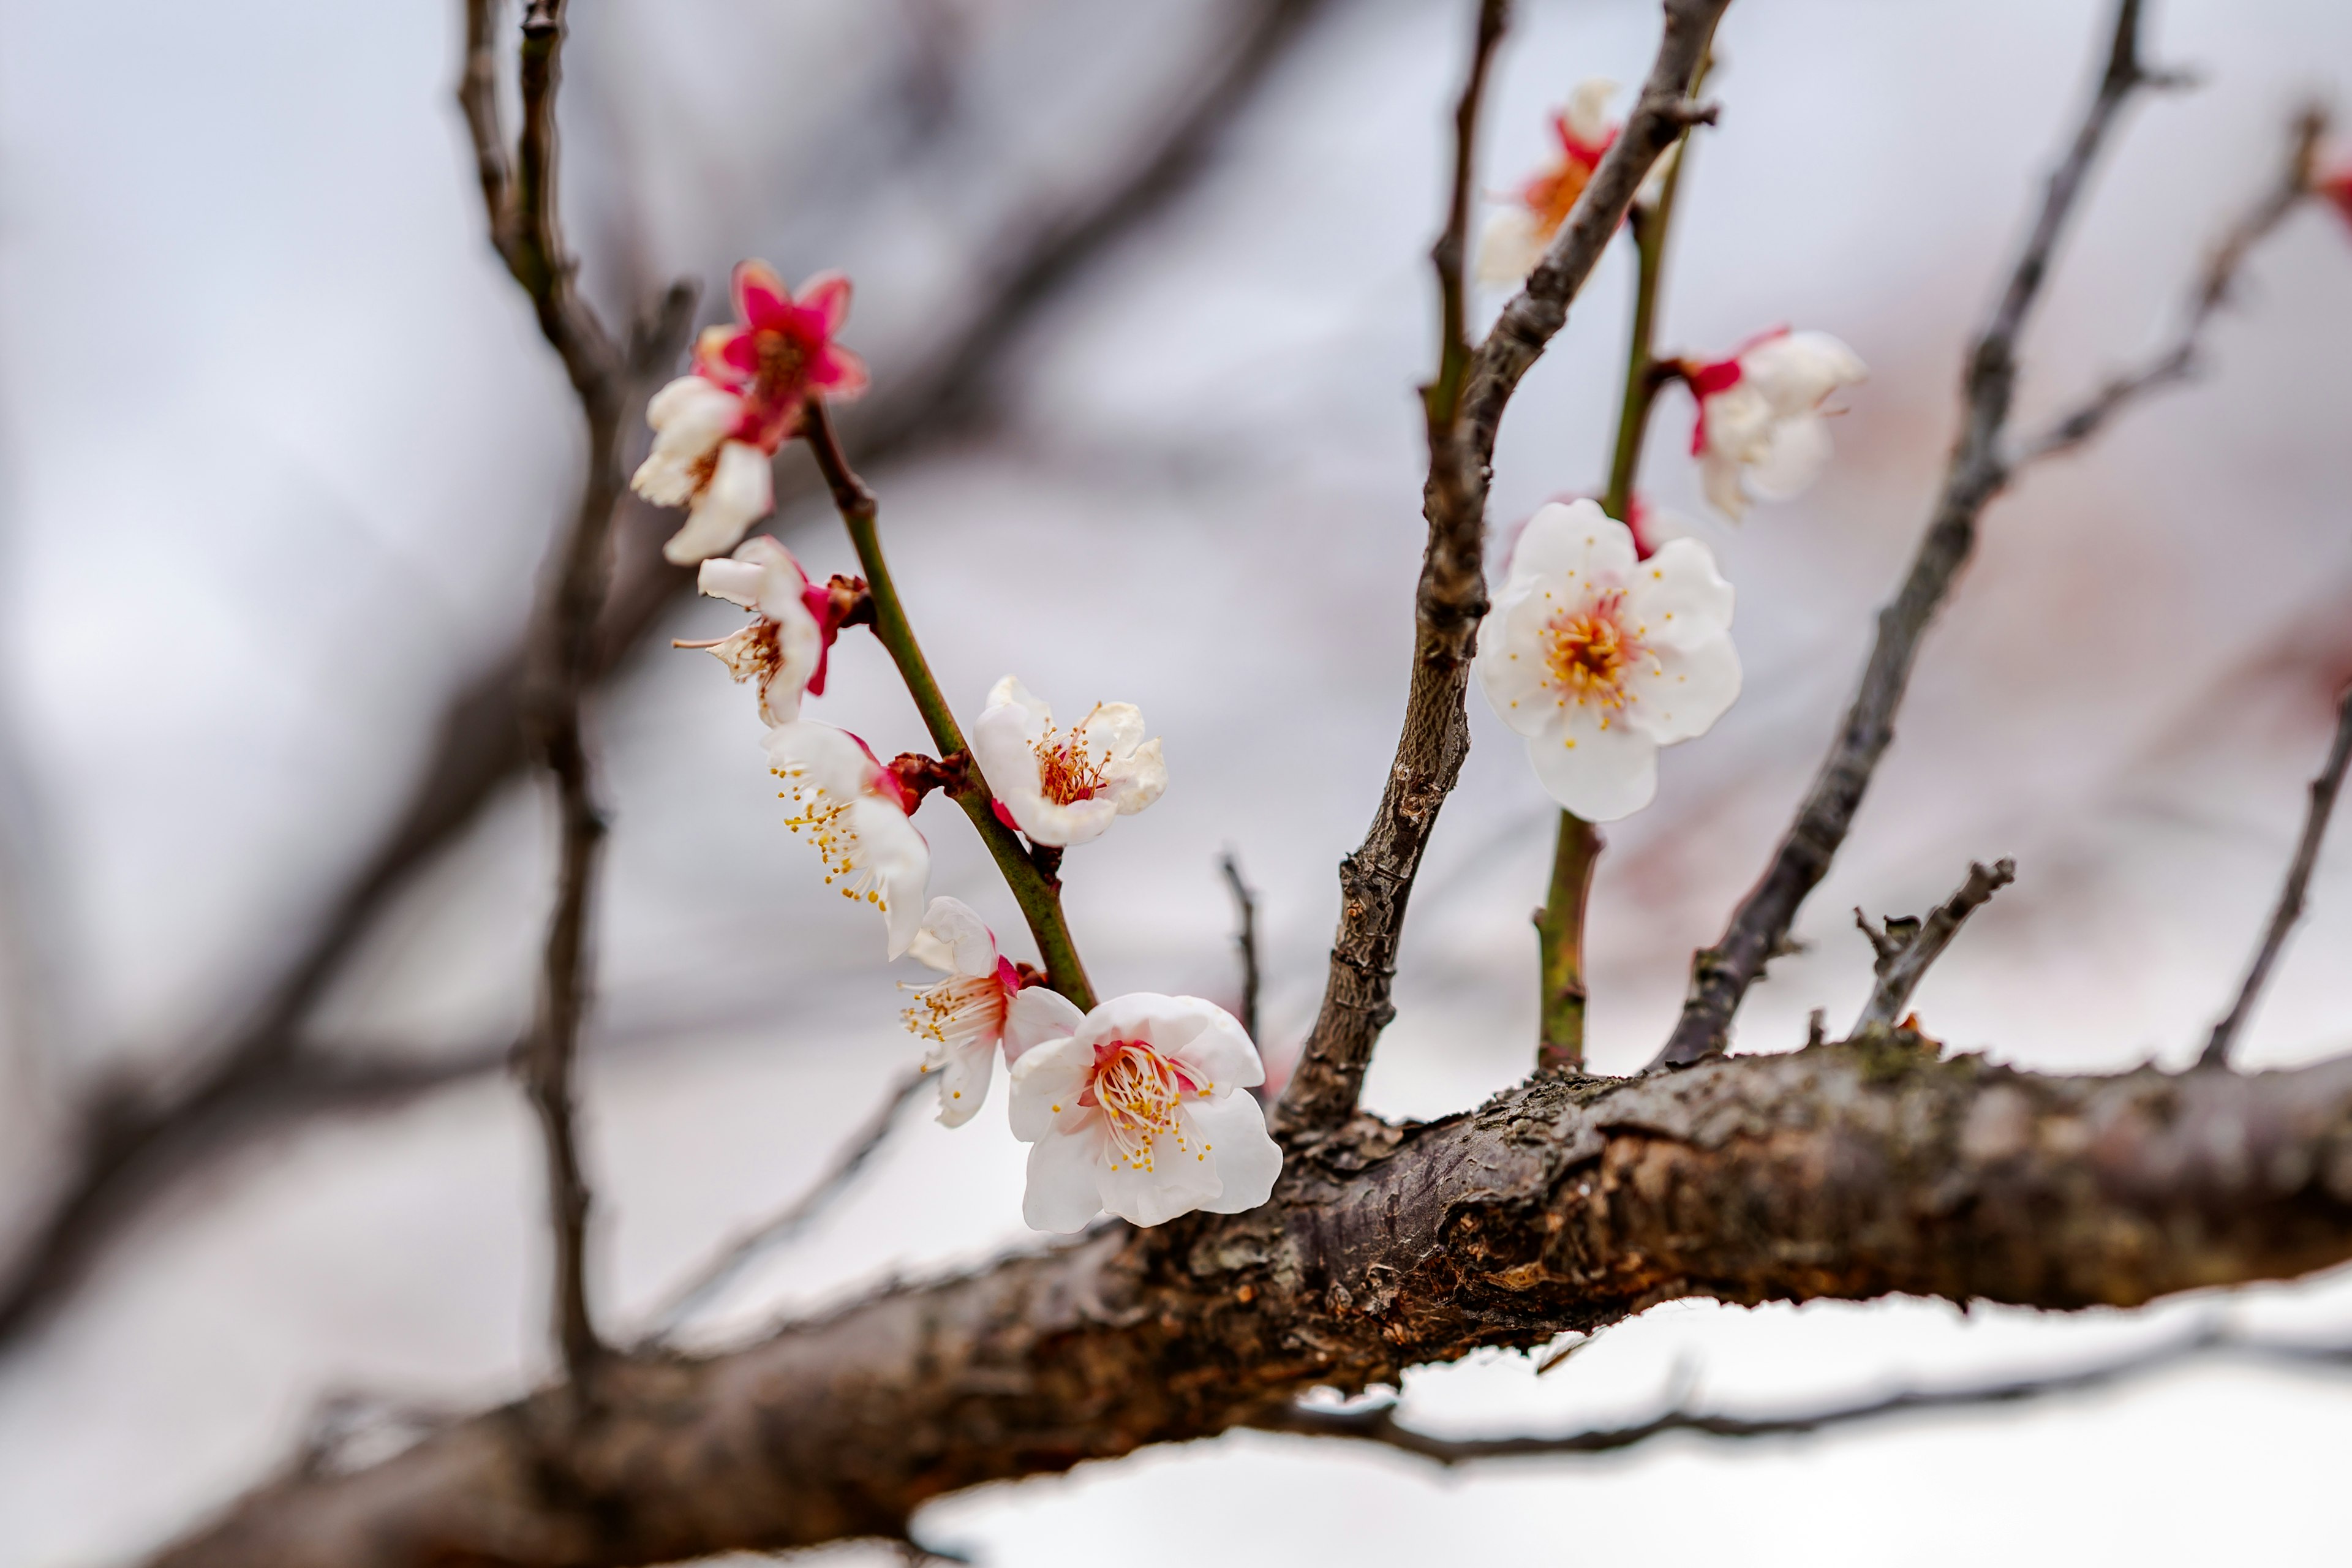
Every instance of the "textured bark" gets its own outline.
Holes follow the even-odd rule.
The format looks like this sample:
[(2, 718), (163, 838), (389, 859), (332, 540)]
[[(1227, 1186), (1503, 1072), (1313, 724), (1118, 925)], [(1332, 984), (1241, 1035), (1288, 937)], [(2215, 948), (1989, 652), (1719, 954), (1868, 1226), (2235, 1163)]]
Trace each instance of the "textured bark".
[(942, 1493), (1241, 1426), (1317, 1384), (1353, 1390), (1487, 1345), (1528, 1347), (1683, 1296), (1745, 1302), (1910, 1293), (2063, 1309), (2135, 1305), (2179, 1289), (2297, 1276), (2352, 1258), (2352, 1057), (2291, 1072), (2048, 1078), (1955, 1058), (1900, 1034), (1625, 1080), (1561, 1078), (1512, 1089), (1473, 1113), (1402, 1127), (1360, 1117), (1292, 1163), (1268, 1206), (1243, 1216), (1197, 1216), (1148, 1232), (1108, 1225), (1076, 1244), (945, 1281), (894, 1289), (710, 1360), (622, 1360), (599, 1369), (584, 1425), (550, 1394), (463, 1422), (369, 1469), (274, 1482), (155, 1561), (159, 1568), (630, 1564), (902, 1531), (911, 1510)]

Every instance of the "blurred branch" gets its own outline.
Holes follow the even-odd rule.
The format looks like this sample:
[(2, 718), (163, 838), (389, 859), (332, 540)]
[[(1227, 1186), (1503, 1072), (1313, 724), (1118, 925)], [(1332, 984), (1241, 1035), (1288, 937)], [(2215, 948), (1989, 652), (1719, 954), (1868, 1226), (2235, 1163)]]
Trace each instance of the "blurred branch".
[(2126, 102), (2142, 87), (2167, 85), (2173, 79), (2145, 66), (2140, 52), (2141, 0), (2118, 0), (2104, 71), (2068, 150), (2050, 175), (2028, 237), (1967, 363), (1961, 427), (1930, 522), (1899, 593), (1878, 615), (1878, 630), (1861, 683), (1826, 760), (1761, 879), (1741, 902), (1717, 944), (1695, 954), (1691, 983), (1681, 1017), (1651, 1066), (1685, 1066), (1724, 1050), (1733, 1014), (1770, 958), (1785, 948), (1798, 909), (1824, 875), (1847, 834), (1875, 768), (1894, 737), (1894, 721), (1927, 628), (1973, 550), (1979, 518), (2012, 477), (2002, 448), (2016, 379), (2018, 341), (2042, 291), (2056, 246), (2086, 186), (2089, 172)]
[(718, 1254), (673, 1289), (654, 1313), (639, 1348), (659, 1345), (673, 1337), (678, 1329), (720, 1294), (751, 1265), (796, 1239), (842, 1196), (887, 1141), (901, 1109), (929, 1079), (918, 1070), (907, 1073), (892, 1084), (862, 1127), (846, 1142), (816, 1182), (782, 1211), (730, 1239)]
[[(78, 1116), (81, 1130), (56, 1196), (0, 1265), (0, 1349), (13, 1344), (83, 1279), (100, 1252), (144, 1205), (198, 1160), (213, 1157), (274, 1116), (247, 1117), (246, 1107), (273, 1105), (280, 1080), (306, 1071), (298, 1030), (380, 914), (419, 870), (453, 845), (529, 760), (520, 710), (528, 651), (519, 647), (495, 660), (449, 698), (406, 803), (307, 930), (303, 944), (247, 1016), (169, 1087), (111, 1079), (86, 1096)], [(982, 405), (1013, 343), (1085, 269), (1190, 187), (1217, 140), (1325, 0), (1240, 0), (1191, 90), (1124, 168), (1051, 214), (1015, 220), (971, 292), (971, 310), (934, 357), (864, 402), (849, 436), (868, 465), (902, 459), (956, 432), (950, 421)], [(661, 561), (657, 546), (676, 522), (625, 496), (619, 517), (620, 554), (591, 650), (593, 679), (609, 679), (694, 578)], [(509, 174), (491, 121), (492, 137), (472, 139), (486, 200), (501, 211)], [(495, 107), (495, 92), (473, 89), (477, 63), (494, 89), (496, 67), (467, 49), (463, 105), (468, 123)], [(779, 510), (813, 493), (811, 476), (795, 468), (779, 483)], [(660, 354), (632, 352), (634, 364), (658, 373), (675, 360), (675, 344)]]
[(1973, 861), (1961, 889), (1922, 920), (1885, 921), (1884, 931), (1874, 931), (1858, 908), (1855, 921), (1874, 947), (1876, 983), (1851, 1033), (1857, 1036), (1874, 1025), (1891, 1029), (1905, 1014), (1913, 992), (1971, 913), (2014, 879), (2014, 861), (2004, 858), (1990, 868)]
[(2335, 803), (2352, 761), (2352, 684), (2339, 694), (2335, 738), (2324, 766), (2308, 786), (2308, 805), (2303, 829), (2277, 904), (2231, 1010), (2216, 1024), (2198, 1063), (2200, 1068), (2226, 1068), (2234, 1041), (2252, 1011), (2287, 938), (2303, 913), (2305, 896)]
[(1256, 895), (1244, 879), (1235, 853), (1229, 847), (1221, 856), (1220, 868), (1236, 905), (1237, 927), (1234, 939), (1242, 972), (1241, 1022), (1245, 1032), (1254, 1042), (1259, 1041), (1258, 1026), (1261, 973), (1257, 927)]
[(2170, 344), (2140, 367), (2114, 379), (2084, 404), (2022, 444), (2008, 466), (2013, 470), (2078, 446), (2098, 433), (2113, 416), (2139, 396), (2188, 378), (2197, 369), (2203, 333), (2214, 314), (2231, 300), (2236, 279), (2249, 253), (2311, 194), (2314, 159), (2328, 124), (2326, 110), (2315, 105), (2299, 111), (2291, 124), (2282, 169), (2273, 187), (2231, 226), (2210, 253), (2191, 293), (2179, 328)]
[(1675, 1432), (1732, 1440), (1805, 1435), (1905, 1415), (2021, 1405), (2056, 1396), (2088, 1394), (2138, 1381), (2198, 1361), (2222, 1358), (2300, 1369), (2352, 1370), (2352, 1346), (2311, 1345), (2242, 1336), (2217, 1325), (2119, 1358), (2053, 1373), (2012, 1378), (1950, 1389), (1898, 1391), (1880, 1397), (1778, 1416), (1749, 1417), (1688, 1412), (1675, 1399), (1660, 1414), (1639, 1422), (1553, 1436), (1451, 1438), (1423, 1433), (1399, 1422), (1393, 1403), (1349, 1411), (1287, 1405), (1249, 1422), (1259, 1430), (1371, 1443), (1393, 1447), (1445, 1467), (1494, 1459), (1582, 1456), (1622, 1451)]
[(1340, 913), (1321, 1009), (1272, 1121), (1290, 1138), (1339, 1124), (1353, 1111), (1377, 1037), (1395, 1014), (1391, 994), (1399, 936), (1421, 857), (1468, 750), (1466, 689), (1476, 629), (1487, 608), (1483, 561), (1487, 481), (1498, 425), (1515, 386), (1566, 320), (1568, 308), (1620, 226), (1650, 166), (1703, 111), (1686, 96), (1727, 0), (1665, 0), (1659, 51), (1638, 102), (1529, 280), (1475, 351), (1462, 343), (1460, 267), (1472, 187), (1475, 121), (1487, 66), (1507, 11), (1497, 0), (1482, 0), (1471, 66), (1456, 112), (1454, 175), (1445, 232), (1432, 253), (1440, 283), (1441, 326), (1437, 374), (1423, 394), (1431, 456), (1423, 504), (1430, 532), (1415, 599), (1415, 646), (1402, 733), (1376, 816), (1360, 847), (1342, 861)]

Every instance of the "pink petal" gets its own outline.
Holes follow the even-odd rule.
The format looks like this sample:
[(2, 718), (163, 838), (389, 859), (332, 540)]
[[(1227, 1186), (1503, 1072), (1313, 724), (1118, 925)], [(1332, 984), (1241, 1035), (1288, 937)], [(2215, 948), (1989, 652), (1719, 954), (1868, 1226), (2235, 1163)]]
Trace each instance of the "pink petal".
[(739, 321), (748, 328), (774, 330), (780, 327), (793, 302), (790, 290), (777, 273), (763, 261), (747, 260), (737, 265), (732, 279), (733, 300)]
[(861, 356), (829, 342), (812, 363), (809, 374), (810, 384), (834, 398), (845, 401), (863, 394), (869, 383), (868, 372)]
[(751, 333), (739, 329), (715, 325), (705, 330), (697, 342), (694, 364), (698, 374), (719, 384), (734, 389), (751, 376), (757, 365), (756, 351)]
[(840, 330), (849, 312), (852, 290), (851, 279), (838, 271), (827, 270), (814, 275), (806, 280), (795, 301), (803, 310), (815, 312), (822, 324), (823, 333), (828, 337)]

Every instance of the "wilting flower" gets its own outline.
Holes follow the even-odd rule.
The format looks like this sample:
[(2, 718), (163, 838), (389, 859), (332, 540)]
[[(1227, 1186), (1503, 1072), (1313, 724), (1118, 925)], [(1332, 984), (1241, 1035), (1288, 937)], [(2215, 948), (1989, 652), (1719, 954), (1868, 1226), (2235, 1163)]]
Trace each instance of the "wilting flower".
[(1580, 196), (1601, 160), (1619, 133), (1620, 126), (1605, 115), (1605, 107), (1618, 88), (1614, 82), (1593, 78), (1580, 84), (1551, 121), (1560, 152), (1553, 165), (1524, 183), (1515, 203), (1491, 219), (1481, 242), (1477, 268), (1480, 280), (1492, 284), (1517, 284), (1533, 269)]
[(867, 373), (858, 357), (831, 341), (849, 310), (850, 283), (839, 274), (824, 273), (810, 279), (797, 300), (767, 264), (746, 260), (734, 270), (733, 295), (739, 324), (709, 328), (697, 344), (694, 374), (669, 383), (648, 403), (647, 420), (656, 433), (652, 451), (633, 478), (633, 488), (657, 505), (689, 505), (688, 522), (663, 547), (666, 558), (685, 565), (729, 551), (773, 504), (769, 458), (800, 427), (806, 402), (814, 395), (846, 400), (865, 389)]
[(908, 952), (947, 975), (942, 981), (910, 989), (918, 1002), (903, 1013), (908, 1030), (931, 1045), (921, 1070), (940, 1075), (940, 1122), (951, 1127), (966, 1122), (986, 1099), (1000, 1044), (1009, 1067), (1030, 1047), (1045, 1038), (1071, 1033), (1083, 1016), (1074, 1004), (1042, 984), (1025, 986), (1012, 963), (1002, 956), (992, 931), (971, 909), (951, 897), (934, 898)]
[(877, 761), (863, 741), (843, 730), (814, 721), (799, 720), (772, 729), (764, 742), (772, 772), (788, 785), (780, 795), (793, 802), (796, 810), (786, 821), (795, 834), (803, 834), (822, 856), (827, 885), (839, 884), (845, 897), (866, 901), (886, 915), (890, 957), (905, 952), (914, 941), (920, 922), (930, 858), (927, 842), (908, 818), (912, 803), (894, 774)]
[(1282, 1153), (1266, 1131), (1257, 1102), (1244, 1090), (1264, 1081), (1258, 1052), (1238, 1023), (1223, 1010), (1198, 998), (1138, 993), (1107, 1001), (1023, 1054), (1012, 1069), (1011, 1124), (1015, 1137), (1031, 1143), (1023, 1217), (1036, 1229), (1066, 1233), (1081, 1230), (1103, 1209), (1139, 1226), (1156, 1225), (1193, 1210), (1239, 1214), (1265, 1203), (1282, 1166)]
[(728, 600), (755, 612), (751, 623), (729, 637), (710, 642), (677, 642), (673, 646), (707, 648), (724, 664), (737, 681), (756, 680), (762, 721), (773, 726), (797, 720), (803, 693), (823, 695), (828, 652), (839, 628), (829, 585), (813, 583), (790, 552), (770, 536), (759, 535), (744, 542), (730, 559), (705, 560), (699, 568), (699, 592)]
[(1519, 537), (1507, 581), (1479, 631), (1476, 669), (1490, 705), (1526, 741), (1531, 763), (1548, 793), (1565, 808), (1590, 821), (1614, 821), (1647, 805), (1656, 791), (1656, 750), (1704, 733), (1738, 696), (1742, 672), (1729, 637), (1734, 595), (1705, 545), (1689, 537), (1667, 540), (1646, 561), (1637, 559), (1632, 532), (1589, 500), (1540, 509)]
[(1144, 722), (1138, 708), (1127, 703), (1100, 703), (1065, 732), (1054, 726), (1050, 708), (1009, 674), (997, 682), (972, 730), (971, 751), (995, 796), (1019, 829), (1039, 845), (1065, 847), (1098, 837), (1116, 816), (1138, 813), (1160, 797), (1167, 782), (1160, 739), (1143, 740)]
[(1781, 329), (1762, 334), (1723, 361), (1685, 368), (1698, 407), (1692, 450), (1700, 459), (1704, 489), (1709, 502), (1736, 521), (1750, 500), (1789, 500), (1811, 485), (1830, 456), (1832, 444), (1822, 406), (1837, 389), (1864, 380), (1867, 369), (1852, 349), (1828, 333)]

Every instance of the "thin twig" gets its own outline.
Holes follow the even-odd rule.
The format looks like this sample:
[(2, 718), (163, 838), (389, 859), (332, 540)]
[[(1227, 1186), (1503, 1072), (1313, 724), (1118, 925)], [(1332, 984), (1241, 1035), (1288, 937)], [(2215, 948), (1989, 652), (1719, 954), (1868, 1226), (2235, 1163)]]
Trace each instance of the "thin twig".
[(864, 1124), (841, 1149), (818, 1180), (782, 1211), (731, 1237), (718, 1253), (673, 1289), (653, 1314), (641, 1345), (663, 1343), (733, 1283), (747, 1268), (799, 1237), (843, 1195), (888, 1140), (900, 1110), (930, 1079), (919, 1069), (896, 1079)]
[(2097, 434), (2115, 415), (2141, 395), (2189, 378), (2198, 366), (2202, 336), (2213, 316), (2231, 300), (2238, 274), (2250, 253), (2310, 195), (2314, 158), (2328, 123), (2325, 110), (2313, 105), (2301, 110), (2291, 122), (2281, 173), (2271, 189), (2227, 229), (2210, 253), (2190, 293), (2179, 326), (2169, 343), (2137, 368), (2115, 378), (2074, 410), (2021, 445), (2008, 466), (2013, 470), (2078, 446)]
[(1968, 363), (1961, 429), (1932, 517), (1901, 590), (1878, 616), (1878, 630), (1861, 683), (1829, 753), (1762, 879), (1741, 902), (1717, 944), (1696, 954), (1685, 1005), (1670, 1037), (1650, 1065), (1685, 1065), (1723, 1051), (1733, 1013), (1788, 937), (1798, 910), (1826, 871), (1848, 832), (1875, 768), (1894, 737), (1894, 724), (1924, 635), (1973, 549), (1979, 518), (2011, 478), (2002, 446), (2016, 379), (2018, 339), (2042, 290), (2058, 239), (2077, 205), (2091, 169), (2125, 103), (2137, 89), (2167, 80), (2144, 67), (2139, 51), (2140, 0), (2118, 0), (2105, 70), (2069, 148), (2051, 174), (2024, 245)]
[[(1395, 1012), (1391, 994), (1399, 935), (1423, 851), (1468, 750), (1466, 687), (1477, 625), (1487, 608), (1482, 558), (1487, 479), (1499, 422), (1516, 384), (1566, 320), (1568, 308), (1621, 225), (1648, 169), (1695, 118), (1685, 94), (1727, 0), (1665, 0), (1664, 37), (1641, 99), (1546, 255), (1465, 364), (1457, 359), (1444, 272), (1461, 259), (1442, 243), (1433, 254), (1440, 273), (1441, 317), (1438, 375), (1423, 394), (1431, 460), (1423, 499), (1429, 536), (1415, 600), (1415, 647), (1401, 737), (1375, 817), (1361, 846), (1341, 862), (1341, 907), (1321, 1009), (1272, 1121), (1292, 1139), (1341, 1122), (1353, 1111), (1375, 1041)], [(1473, 131), (1486, 61), (1474, 58), (1456, 132)], [(1466, 210), (1469, 159), (1457, 144), (1448, 223)], [(1489, 0), (1479, 12), (1478, 48), (1491, 53), (1502, 8)]]
[(2352, 760), (2352, 685), (2347, 685), (2338, 700), (2337, 723), (2332, 746), (2322, 770), (2308, 786), (2308, 803), (2304, 826), (2277, 904), (2231, 1011), (2216, 1024), (2200, 1059), (2200, 1068), (2226, 1068), (2235, 1038), (2251, 1015), (2289, 934), (2304, 911), (2305, 897), (2334, 805)]
[(1804, 1435), (1908, 1415), (2017, 1405), (2050, 1397), (2092, 1393), (2137, 1380), (2200, 1360), (2221, 1357), (2299, 1369), (2352, 1370), (2352, 1348), (2253, 1339), (2211, 1326), (2187, 1336), (2098, 1364), (2046, 1375), (2014, 1378), (1951, 1389), (1902, 1391), (1881, 1397), (1780, 1416), (1748, 1417), (1685, 1411), (1677, 1400), (1659, 1415), (1633, 1424), (1552, 1436), (1450, 1438), (1422, 1433), (1399, 1422), (1394, 1404), (1342, 1411), (1288, 1405), (1249, 1423), (1261, 1430), (1360, 1441), (1393, 1447), (1446, 1467), (1494, 1459), (1581, 1456), (1618, 1452), (1668, 1434), (1687, 1433), (1713, 1438), (1743, 1439)]
[(1971, 913), (2014, 879), (2014, 861), (2004, 858), (1990, 868), (1973, 861), (1961, 889), (1921, 921), (1900, 922), (1889, 919), (1885, 931), (1874, 931), (1858, 909), (1855, 919), (1874, 946), (1876, 983), (1851, 1033), (1857, 1034), (1874, 1025), (1891, 1029), (1905, 1014), (1913, 992)]
[[(963, 735), (913, 633), (881, 548), (877, 523), (878, 509), (874, 492), (850, 466), (823, 400), (811, 397), (801, 433), (830, 489), (858, 556), (873, 606), (875, 633), (891, 657), (942, 757), (970, 754)], [(980, 833), (1028, 923), (1052, 987), (1083, 1009), (1094, 1006), (1094, 996), (1061, 907), (1058, 884), (995, 815), (994, 795), (976, 761), (968, 760), (950, 794)]]
[(1261, 971), (1258, 945), (1256, 895), (1244, 880), (1235, 852), (1228, 847), (1221, 858), (1221, 869), (1236, 905), (1237, 927), (1234, 939), (1242, 971), (1241, 1022), (1245, 1032), (1254, 1042), (1259, 1041), (1258, 1024)]

